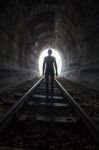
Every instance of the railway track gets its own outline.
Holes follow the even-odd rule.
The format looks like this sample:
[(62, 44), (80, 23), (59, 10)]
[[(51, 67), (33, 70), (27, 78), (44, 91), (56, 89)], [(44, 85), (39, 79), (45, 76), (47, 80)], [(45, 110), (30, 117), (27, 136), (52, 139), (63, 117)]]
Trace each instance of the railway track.
[(44, 78), (42, 78), (16, 103), (14, 104), (10, 110), (8, 110), (2, 118), (0, 122), (0, 150), (13, 150), (17, 149), (22, 150), (38, 149), (59, 150), (66, 150), (64, 149), (72, 150), (70, 149), (77, 150), (98, 150), (99, 134), (99, 130), (97, 126), (94, 122), (83, 110), (67, 91), (66, 91), (58, 81), (59, 80), (55, 79), (55, 84), (53, 93), (50, 92), (50, 87), (49, 89), (49, 93), (46, 93), (45, 84)]

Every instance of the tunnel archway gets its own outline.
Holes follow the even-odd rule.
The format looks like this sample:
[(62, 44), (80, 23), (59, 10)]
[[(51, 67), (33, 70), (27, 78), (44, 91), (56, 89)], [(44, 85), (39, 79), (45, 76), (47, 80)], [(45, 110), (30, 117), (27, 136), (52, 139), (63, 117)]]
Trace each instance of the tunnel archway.
[[(61, 75), (62, 63), (61, 55), (59, 53), (56, 49), (52, 49), (51, 47), (52, 51), (52, 57), (53, 55), (56, 59), (57, 67), (59, 77)], [(39, 75), (42, 75), (42, 71), (43, 65), (44, 57), (48, 56), (48, 49), (47, 49), (43, 50), (43, 51), (40, 55), (38, 63), (39, 71)]]

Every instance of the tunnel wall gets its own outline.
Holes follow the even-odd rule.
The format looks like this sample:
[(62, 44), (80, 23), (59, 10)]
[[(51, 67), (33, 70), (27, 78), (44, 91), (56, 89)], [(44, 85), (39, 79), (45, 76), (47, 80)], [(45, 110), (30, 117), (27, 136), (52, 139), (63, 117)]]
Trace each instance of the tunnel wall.
[(98, 27), (99, 23), (99, 12), (98, 12), (94, 14), (88, 21), (86, 25), (83, 29), (83, 31), (81, 35), (83, 38), (82, 42), (83, 40), (85, 44), (85, 52), (84, 50), (81, 46), (81, 68), (79, 74), (80, 72), (79, 79), (80, 80), (84, 82), (84, 83), (96, 88), (99, 89), (99, 81), (98, 83), (99, 79), (99, 25)]
[(15, 3), (13, 6), (7, 6), (6, 10), (3, 9), (2, 15), (0, 17), (1, 21), (0, 19), (0, 92), (10, 87), (20, 83), (28, 79), (32, 78), (37, 75), (37, 71), (35, 71), (37, 66), (36, 57), (33, 50), (33, 45), (29, 44), (28, 41), (30, 39), (29, 34), (26, 30), (24, 26), (24, 14), (22, 11), (22, 10), (19, 5)]
[(85, 24), (83, 22), (83, 25), (80, 25), (80, 27), (74, 35), (75, 36), (76, 48), (73, 43), (73, 45), (69, 43), (68, 45), (66, 42), (65, 50), (63, 51), (67, 51), (65, 53), (65, 60), (64, 71), (62, 75), (66, 78), (87, 86), (94, 88), (99, 89), (99, 51), (99, 25), (98, 27), (99, 21), (99, 12), (96, 11), (92, 13), (90, 17), (86, 19)]

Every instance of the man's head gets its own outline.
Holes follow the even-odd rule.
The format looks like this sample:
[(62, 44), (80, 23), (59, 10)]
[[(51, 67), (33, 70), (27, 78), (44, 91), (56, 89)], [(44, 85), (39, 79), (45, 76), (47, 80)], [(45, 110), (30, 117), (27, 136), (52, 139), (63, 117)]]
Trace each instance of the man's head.
[(52, 54), (52, 50), (50, 48), (48, 51), (49, 56), (50, 55)]

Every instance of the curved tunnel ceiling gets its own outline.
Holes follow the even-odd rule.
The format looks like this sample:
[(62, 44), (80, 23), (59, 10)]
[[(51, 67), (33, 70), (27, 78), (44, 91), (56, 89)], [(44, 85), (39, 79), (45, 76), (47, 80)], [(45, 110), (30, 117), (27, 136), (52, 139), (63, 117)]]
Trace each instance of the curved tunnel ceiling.
[[(34, 9), (30, 10), (29, 15), (28, 13), (26, 24), (28, 30), (32, 35), (33, 33), (34, 42), (37, 42), (40, 47), (38, 47), (38, 49), (40, 48), (41, 49), (41, 45), (45, 45), (49, 43), (52, 43), (49, 45), (56, 45), (56, 46), (60, 45), (59, 49), (62, 48), (61, 44), (56, 44), (58, 43), (62, 43), (62, 44), (67, 41), (68, 42), (74, 43), (75, 39), (74, 35), (78, 26), (75, 20), (76, 20), (76, 15), (75, 18), (70, 14), (68, 13), (68, 9), (65, 8), (60, 5), (55, 5), (55, 4), (55, 0), (54, 3), (51, 2), (51, 6), (45, 5), (45, 3), (43, 4), (41, 8), (39, 6)], [(62, 0), (61, 2), (60, 0), (56, 2), (62, 4)], [(40, 44), (43, 42), (44, 42), (44, 44)], [(54, 4), (54, 6), (52, 5), (53, 4)], [(35, 46), (35, 43), (34, 44)]]
[[(26, 17), (26, 26), (29, 32), (31, 32), (32, 35), (33, 33), (34, 42), (40, 43), (45, 42), (42, 45), (50, 43), (52, 43), (51, 45), (56, 45), (57, 48), (58, 44), (56, 43), (71, 43), (76, 47), (76, 37), (74, 36), (80, 36), (76, 33), (81, 29), (81, 25), (82, 25), (86, 22), (87, 18), (87, 9), (83, 8), (84, 6), (84, 2), (82, 1), (76, 0), (72, 0), (68, 1), (60, 0), (55, 1), (55, 0), (49, 2), (49, 1), (42, 1), (38, 0), (35, 6), (33, 5), (29, 11), (27, 16)], [(41, 48), (41, 44), (38, 44), (40, 47)], [(47, 38), (47, 34), (48, 36), (48, 41)], [(62, 45), (61, 48), (62, 50)], [(72, 8), (72, 12), (71, 10)], [(44, 39), (45, 37), (45, 41)], [(53, 43), (52, 42), (53, 40)], [(60, 45), (62, 44), (59, 44)], [(60, 47), (59, 48), (60, 50)]]
[[(90, 16), (93, 12), (97, 4), (94, 0), (87, 0), (87, 2), (84, 0), (37, 0), (35, 1), (31, 0), (27, 1), (21, 0), (16, 0), (15, 2), (12, 0), (9, 1), (9, 2), (5, 0), (1, 0), (2, 7), (2, 11), (5, 6), (7, 9), (14, 5), (20, 5), (19, 13), (21, 8), (23, 10), (20, 12), (24, 13), (24, 28), (26, 33), (26, 35), (28, 31), (31, 36), (31, 40), (29, 39), (30, 37), (27, 37), (28, 40), (32, 44), (35, 46), (35, 43), (38, 43), (38, 48), (42, 49), (41, 45), (48, 45), (48, 43), (52, 43), (50, 45), (57, 47), (62, 50), (64, 49), (63, 47), (64, 43), (67, 44), (67, 47), (70, 47), (70, 45), (74, 45), (75, 49), (77, 46), (76, 37), (79, 37), (79, 32), (86, 23), (88, 18), (90, 18)], [(44, 41), (44, 44), (40, 44), (43, 43)], [(93, 6), (94, 3), (94, 8)]]
[[(35, 6), (31, 7), (31, 9), (29, 9), (25, 19), (25, 23), (27, 31), (31, 34), (33, 43), (35, 51), (39, 54), (42, 50), (43, 49), (51, 47), (59, 50), (62, 54), (63, 56), (66, 51), (71, 51), (72, 47), (74, 48), (75, 54), (77, 53), (79, 45), (78, 46), (78, 41), (79, 33), (82, 32), (82, 27), (86, 24), (88, 17), (91, 18), (88, 15), (87, 8), (89, 8), (91, 12), (93, 10), (94, 10), (91, 4), (90, 9), (87, 2), (87, 6), (88, 7), (84, 7), (84, 1), (76, 0), (51, 0), (52, 1), (39, 0)], [(89, 3), (92, 4), (92, 3), (93, 2)]]

